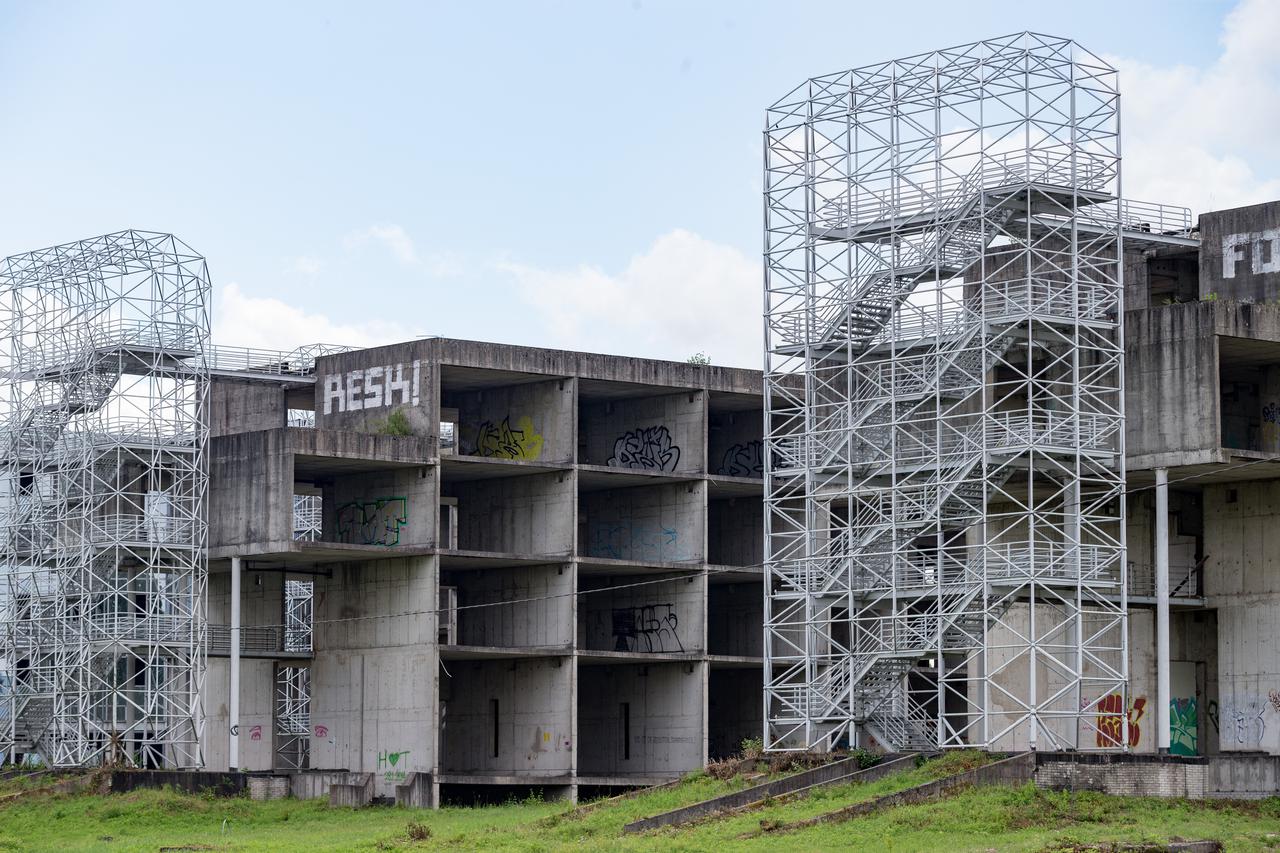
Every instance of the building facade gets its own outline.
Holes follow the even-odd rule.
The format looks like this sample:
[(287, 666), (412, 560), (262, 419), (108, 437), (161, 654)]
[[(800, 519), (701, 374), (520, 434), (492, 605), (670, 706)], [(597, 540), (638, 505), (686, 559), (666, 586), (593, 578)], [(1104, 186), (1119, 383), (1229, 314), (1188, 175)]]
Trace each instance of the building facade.
[[(344, 771), (375, 774), (376, 796), (390, 796), (415, 773), (425, 801), (538, 788), (565, 795), (664, 781), (731, 752), (762, 729), (762, 406), (760, 373), (754, 371), (437, 339), (318, 357), (312, 369), (213, 370), (211, 403), (210, 660), (206, 691), (205, 766), (210, 769)], [(238, 668), (231, 661), (232, 590), (237, 577), (241, 646)], [(238, 709), (228, 693), (233, 667), (238, 669)]]

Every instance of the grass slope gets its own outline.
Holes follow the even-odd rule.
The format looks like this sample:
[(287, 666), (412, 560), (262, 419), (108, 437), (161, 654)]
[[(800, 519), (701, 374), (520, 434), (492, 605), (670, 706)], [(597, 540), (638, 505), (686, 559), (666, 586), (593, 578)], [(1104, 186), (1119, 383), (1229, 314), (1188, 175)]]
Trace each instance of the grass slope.
[(35, 794), (0, 808), (0, 850), (148, 850), (175, 848), (214, 850), (383, 850), (387, 849), (533, 851), (811, 851), (875, 849), (879, 851), (1030, 851), (1102, 849), (1090, 845), (1117, 842), (1161, 844), (1173, 839), (1219, 839), (1231, 850), (1280, 850), (1280, 799), (1248, 803), (1196, 802), (1039, 791), (1033, 787), (972, 789), (947, 800), (899, 808), (844, 823), (749, 837), (763, 825), (800, 819), (928, 781), (986, 760), (966, 753), (953, 753), (919, 768), (871, 784), (835, 786), (814, 791), (811, 796), (772, 803), (718, 820), (638, 835), (622, 835), (624, 823), (743, 786), (741, 780), (720, 781), (701, 775), (672, 788), (579, 811), (569, 811), (564, 804), (533, 801), (483, 808), (447, 808), (434, 812), (389, 808), (331, 809), (321, 802), (288, 800), (265, 803), (183, 795), (168, 791), (141, 791), (115, 796)]

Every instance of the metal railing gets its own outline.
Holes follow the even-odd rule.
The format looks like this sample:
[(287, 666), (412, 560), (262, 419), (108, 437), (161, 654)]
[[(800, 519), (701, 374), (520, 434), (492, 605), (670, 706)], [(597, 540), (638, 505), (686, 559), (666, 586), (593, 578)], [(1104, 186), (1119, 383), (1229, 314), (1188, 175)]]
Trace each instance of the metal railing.
[[(1202, 565), (1197, 564), (1190, 566), (1169, 566), (1169, 589), (1171, 598), (1180, 599), (1193, 599), (1203, 597), (1203, 576)], [(1155, 571), (1154, 565), (1145, 562), (1141, 563), (1130, 561), (1128, 565), (1128, 591), (1130, 596), (1155, 598), (1156, 594)]]
[[(305, 635), (305, 646), (302, 635), (292, 631), (281, 625), (273, 626), (241, 626), (240, 653), (247, 656), (304, 655), (311, 652), (310, 634)], [(211, 625), (207, 626), (207, 654), (214, 656), (229, 656), (231, 648), (231, 627), (227, 625)]]
[(246, 347), (210, 346), (208, 360), (210, 369), (219, 371), (252, 373), (285, 376), (309, 377), (314, 375), (316, 359), (324, 355), (349, 351), (354, 348), (342, 345), (314, 344), (288, 351), (272, 350)]

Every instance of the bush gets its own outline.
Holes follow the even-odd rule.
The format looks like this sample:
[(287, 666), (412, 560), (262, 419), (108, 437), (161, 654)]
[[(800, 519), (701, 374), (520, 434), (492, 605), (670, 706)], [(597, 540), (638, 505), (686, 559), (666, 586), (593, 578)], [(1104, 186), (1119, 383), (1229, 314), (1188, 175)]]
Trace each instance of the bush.
[(430, 827), (425, 824), (414, 821), (411, 821), (407, 826), (406, 831), (409, 839), (413, 841), (422, 841), (430, 839), (432, 835)]
[(762, 738), (744, 738), (741, 742), (740, 746), (743, 759), (754, 761), (760, 759), (763, 755), (764, 751)]
[(397, 408), (391, 412), (387, 419), (379, 424), (376, 430), (377, 434), (397, 436), (410, 436), (414, 434), (408, 419), (403, 410)]

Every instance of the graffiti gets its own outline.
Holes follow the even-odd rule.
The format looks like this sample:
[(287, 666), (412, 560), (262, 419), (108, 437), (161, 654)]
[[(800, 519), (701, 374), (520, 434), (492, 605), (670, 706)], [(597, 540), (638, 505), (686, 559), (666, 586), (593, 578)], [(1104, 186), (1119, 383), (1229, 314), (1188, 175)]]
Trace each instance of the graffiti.
[(607, 466), (625, 468), (667, 471), (674, 471), (678, 464), (681, 453), (679, 446), (675, 445), (669, 432), (665, 426), (643, 427), (626, 433), (615, 441), (613, 454), (607, 461)]
[(543, 436), (537, 432), (529, 415), (518, 418), (514, 429), (510, 424), (509, 417), (504, 418), (499, 425), (486, 420), (477, 428), (463, 427), (463, 454), (494, 458), (533, 461), (540, 457), (544, 441)]
[[(612, 614), (613, 633), (616, 651), (685, 652), (677, 633), (678, 621), (673, 603), (613, 609)], [(643, 641), (644, 648), (639, 647)]]
[(399, 545), (401, 528), (407, 525), (407, 499), (403, 497), (377, 498), (369, 502), (354, 502), (338, 507), (336, 524), (339, 541), (350, 544), (377, 545), (389, 547)]
[(318, 723), (314, 728), (314, 736), (317, 738), (324, 739), (328, 737), (328, 731), (327, 726)]
[(262, 725), (253, 725), (250, 730), (250, 741), (260, 741), (262, 738)]
[(759, 440), (754, 440), (743, 444), (736, 444), (732, 446), (725, 452), (720, 467), (716, 473), (723, 475), (745, 477), (763, 477), (763, 442)]
[(1219, 716), (1219, 706), (1217, 700), (1210, 700), (1206, 706), (1206, 715), (1213, 727), (1215, 733), (1220, 733)]
[(656, 524), (620, 522), (616, 523), (602, 523), (595, 526), (590, 542), (589, 556), (617, 559), (671, 561), (688, 559), (689, 555), (680, 541), (679, 531), (675, 528)]
[(383, 774), (384, 782), (400, 782), (405, 781), (407, 775), (404, 769), (398, 769), (403, 758), (411, 753), (408, 749), (403, 751), (395, 752), (384, 751), (378, 754), (377, 764), (378, 772)]
[(1119, 747), (1122, 743), (1124, 724), (1122, 716), (1127, 717), (1128, 729), (1128, 747), (1137, 748), (1141, 735), (1140, 721), (1144, 713), (1147, 700), (1145, 696), (1135, 698), (1126, 712), (1123, 697), (1117, 692), (1098, 698), (1096, 703), (1097, 719), (1096, 745), (1101, 748), (1110, 748)]
[(420, 361), (414, 359), (407, 370), (404, 364), (382, 365), (344, 373), (326, 374), (323, 379), (324, 396), (323, 401), (323, 413), (327, 415), (335, 412), (357, 411), (406, 404), (415, 406), (419, 405)]
[(1221, 713), (1222, 721), (1225, 725), (1225, 731), (1220, 732), (1226, 739), (1240, 746), (1259, 746), (1266, 733), (1266, 722), (1264, 717), (1266, 706), (1262, 703), (1250, 702), (1240, 706), (1223, 706)]
[[(1249, 232), (1224, 235), (1222, 243), (1223, 278), (1235, 278), (1237, 263), (1245, 260), (1245, 248), (1249, 250), (1249, 269), (1254, 274), (1260, 274), (1280, 272), (1280, 229), (1273, 228), (1257, 232)], [(1265, 244), (1268, 248), (1265, 261), (1263, 248)]]
[(1272, 708), (1278, 713), (1280, 713), (1280, 691), (1272, 690), (1268, 694), (1268, 699)]
[(1188, 756), (1197, 754), (1198, 736), (1198, 715), (1195, 697), (1188, 698), (1171, 698), (1170, 703), (1170, 754)]
[(1266, 405), (1262, 408), (1262, 419), (1264, 423), (1273, 424), (1280, 423), (1280, 404), (1273, 402)]

